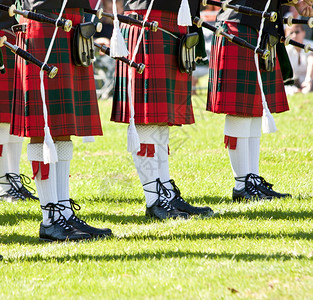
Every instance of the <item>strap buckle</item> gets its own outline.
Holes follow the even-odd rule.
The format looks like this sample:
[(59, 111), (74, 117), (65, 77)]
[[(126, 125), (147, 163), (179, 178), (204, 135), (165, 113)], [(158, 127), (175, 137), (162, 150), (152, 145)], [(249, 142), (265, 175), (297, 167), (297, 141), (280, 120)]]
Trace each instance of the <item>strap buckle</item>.
[(27, 25), (27, 23), (22, 23), (24, 24), (18, 24), (11, 26), (11, 28), (14, 33), (19, 32), (26, 33)]

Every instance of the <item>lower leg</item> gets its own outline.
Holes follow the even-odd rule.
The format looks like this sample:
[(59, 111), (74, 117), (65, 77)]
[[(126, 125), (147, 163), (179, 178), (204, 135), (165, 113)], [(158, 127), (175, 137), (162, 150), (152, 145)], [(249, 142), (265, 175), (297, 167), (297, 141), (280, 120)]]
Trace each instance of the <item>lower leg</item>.
[[(132, 153), (133, 159), (140, 181), (144, 189), (145, 198), (147, 207), (151, 207), (158, 199), (157, 186), (157, 179), (159, 178), (158, 165), (157, 157), (153, 153), (153, 157), (147, 157), (145, 153), (144, 157), (137, 153)], [(143, 147), (145, 146), (140, 146)]]
[(71, 208), (69, 193), (69, 186), (70, 168), (70, 164), (73, 154), (73, 146), (72, 141), (57, 141), (55, 142), (58, 155), (58, 161), (56, 164), (56, 172), (57, 188), (57, 192), (58, 202), (66, 207), (62, 213), (67, 220), (74, 214)]
[(249, 159), (248, 161), (249, 153), (249, 147), (248, 138), (237, 138), (237, 142), (236, 147), (235, 149), (230, 149), (229, 145), (228, 147), (228, 151), (233, 174), (236, 180), (235, 183), (235, 189), (239, 190), (244, 188), (245, 186), (245, 178), (246, 176), (249, 172)]
[(256, 118), (252, 118), (251, 123), (249, 141), (249, 173), (259, 175), (259, 162), (260, 146), (260, 142), (262, 123), (262, 118), (258, 117), (254, 117)]
[(57, 194), (56, 175), (56, 169), (55, 164), (49, 164), (45, 165), (43, 162), (43, 144), (39, 143), (34, 144), (28, 144), (27, 149), (28, 160), (32, 163), (33, 173), (38, 194), (41, 207), (42, 207), (43, 221), (43, 225), (49, 225), (53, 223), (55, 219), (59, 218), (59, 211), (53, 218), (49, 212), (49, 211), (44, 208), (50, 203), (56, 205), (58, 202)]
[(15, 136), (10, 135), (8, 145), (7, 143), (8, 155), (8, 167), (9, 173), (13, 173), (19, 175), (20, 173), (20, 160), (22, 149), (23, 142), (23, 138)]
[(260, 138), (258, 137), (250, 137), (249, 140), (249, 173), (259, 175), (259, 162), (260, 144)]
[(80, 206), (75, 203), (69, 196), (69, 188), (70, 166), (70, 162), (72, 158), (73, 154), (73, 146), (72, 141), (64, 140), (66, 141), (59, 141), (59, 140), (55, 142), (58, 156), (58, 161), (56, 164), (56, 179), (58, 204), (62, 208), (61, 212), (62, 216), (66, 219), (67, 224), (71, 225), (76, 229), (80, 231), (88, 234), (92, 237), (107, 237), (112, 235), (112, 231), (107, 228), (96, 228), (89, 225), (85, 222), (79, 219), (75, 214), (73, 208), (77, 207), (80, 210)]
[(11, 126), (7, 123), (0, 123), (0, 196), (6, 196), (8, 191), (11, 189), (11, 185), (8, 179), (7, 180), (8, 166), (8, 151), (7, 146), (9, 139), (9, 126)]
[(6, 144), (2, 145), (0, 145), (0, 196), (5, 194), (11, 189), (11, 185), (7, 178), (6, 174), (8, 173), (7, 158), (7, 153)]

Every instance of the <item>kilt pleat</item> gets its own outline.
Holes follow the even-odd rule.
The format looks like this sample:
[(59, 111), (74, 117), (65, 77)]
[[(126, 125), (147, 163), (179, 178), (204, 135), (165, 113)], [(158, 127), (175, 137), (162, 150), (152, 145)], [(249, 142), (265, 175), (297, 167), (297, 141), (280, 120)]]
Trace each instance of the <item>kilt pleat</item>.
[[(102, 134), (92, 65), (88, 68), (75, 66), (72, 61), (71, 52), (71, 42), (73, 35), (73, 30), (67, 33), (59, 29), (51, 54), (48, 64), (57, 66), (59, 70), (55, 78), (50, 79), (45, 75), (46, 100), (48, 112), (48, 123), (53, 137), (60, 136), (74, 135), (81, 136), (100, 135)], [(15, 91), (13, 99), (13, 115), (11, 127), (12, 134), (29, 137), (44, 136), (44, 130), (43, 107), (40, 92), (40, 85), (39, 68), (18, 58), (17, 60), (15, 74), (16, 78), (15, 83)], [(53, 25), (41, 23), (26, 19), (21, 18), (19, 23), (27, 23), (27, 33), (18, 32), (17, 37), (17, 43), (23, 49), (29, 52), (43, 62), (55, 27)], [(83, 18), (82, 10), (76, 9), (66, 9), (62, 17), (72, 20), (74, 26), (82, 22)]]
[[(11, 104), (13, 93), (14, 68), (15, 56), (7, 47), (3, 47), (2, 50), (4, 66), (5, 66), (6, 72), (5, 74), (0, 74), (0, 78), (1, 82), (0, 87), (0, 123), (10, 123), (11, 113)], [(15, 37), (11, 34), (6, 31), (0, 30), (0, 36), (6, 36), (10, 44), (15, 44)]]
[[(207, 110), (216, 113), (254, 117), (258, 117), (262, 116), (263, 112), (261, 93), (258, 83), (253, 51), (238, 46), (230, 42), (223, 37), (213, 37), (209, 69), (208, 94)], [(276, 66), (274, 72), (267, 72), (261, 71), (264, 92), (269, 109), (273, 113), (277, 113), (289, 110), (289, 109), (278, 59), (276, 59)], [(228, 33), (241, 37), (253, 45), (257, 45), (257, 34), (255, 30), (247, 26), (229, 22), (225, 22), (223, 26)]]
[[(191, 98), (191, 76), (180, 72), (177, 65), (178, 40), (166, 33), (160, 31), (152, 32), (146, 29), (135, 60), (137, 63), (141, 62), (145, 64), (145, 70), (141, 75), (132, 70), (133, 81), (132, 82), (132, 98), (135, 110), (135, 122), (138, 124), (152, 124), (165, 123), (171, 125), (178, 125), (194, 123), (194, 119)], [(116, 82), (115, 86), (111, 120), (117, 122), (129, 123), (130, 113), (129, 101), (127, 93), (128, 77), (128, 66), (120, 62), (117, 62), (116, 75)], [(148, 20), (153, 20), (159, 22), (159, 27), (163, 28), (179, 36), (186, 33), (186, 28), (177, 25), (177, 14), (169, 12), (152, 10)], [(130, 53), (130, 60), (140, 34), (141, 27), (131, 26), (127, 24), (122, 24), (121, 29)], [(140, 15), (146, 11), (136, 11)]]

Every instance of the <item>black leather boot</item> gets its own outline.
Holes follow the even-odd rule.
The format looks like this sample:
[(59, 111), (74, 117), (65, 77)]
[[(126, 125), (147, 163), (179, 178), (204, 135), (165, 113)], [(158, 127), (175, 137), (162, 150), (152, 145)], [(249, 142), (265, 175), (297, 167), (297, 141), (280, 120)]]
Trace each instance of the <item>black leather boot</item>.
[(91, 237), (96, 238), (103, 238), (112, 236), (112, 232), (111, 229), (107, 228), (99, 228), (93, 227), (89, 225), (84, 221), (79, 218), (75, 215), (74, 210), (79, 210), (82, 208), (76, 203), (75, 203), (73, 199), (68, 199), (70, 200), (62, 200), (58, 202), (60, 203), (69, 201), (71, 206), (69, 207), (64, 207), (71, 209), (73, 213), (69, 219), (67, 221), (68, 224), (81, 231), (89, 234)]
[[(169, 190), (162, 184), (159, 178), (157, 178), (155, 182), (156, 183), (156, 191), (154, 191), (143, 189), (147, 192), (155, 193), (159, 196), (158, 197), (157, 201), (150, 207), (146, 207), (146, 216), (151, 217), (162, 220), (165, 219), (173, 218), (177, 218), (179, 217), (187, 219), (189, 216), (189, 214), (181, 211), (171, 205), (168, 200), (171, 196), (171, 194)], [(143, 185), (145, 186), (154, 182), (150, 182)]]
[(178, 210), (170, 204), (167, 200), (163, 199), (158, 199), (151, 207), (147, 207), (146, 210), (146, 215), (147, 217), (151, 217), (162, 220), (165, 219), (174, 218), (174, 219), (179, 217), (187, 219), (189, 216), (189, 214)]
[[(51, 218), (52, 222), (50, 225), (45, 225), (42, 223), (40, 224), (39, 237), (40, 240), (51, 242), (56, 241), (73, 241), (85, 239), (89, 239), (92, 237), (88, 233), (82, 232), (78, 230), (69, 224), (67, 222), (63, 215), (59, 212), (65, 208), (60, 204), (49, 203), (45, 206), (40, 206), (44, 210), (49, 210), (49, 218)], [(57, 213), (57, 217), (55, 216)]]
[(199, 207), (193, 206), (185, 201), (181, 196), (180, 190), (179, 189), (176, 185), (173, 179), (172, 179), (168, 182), (170, 182), (173, 188), (174, 194), (175, 192), (175, 196), (173, 199), (169, 201), (170, 204), (180, 211), (186, 212), (191, 215), (203, 215), (210, 216), (214, 214), (213, 210), (209, 207)]
[(15, 202), (21, 200), (25, 200), (25, 197), (18, 191), (15, 188), (8, 179), (7, 176), (7, 174), (4, 174), (6, 175), (0, 177), (0, 180), (5, 180), (5, 182), (0, 182), (3, 185), (7, 185), (10, 189), (1, 195), (0, 196), (0, 200), (10, 202)]
[[(40, 199), (32, 194), (36, 191), (34, 189), (29, 186), (31, 179), (27, 176), (23, 174), (17, 175), (19, 174), (13, 173), (7, 173), (6, 176), (7, 180), (10, 182), (12, 187), (19, 193), (25, 198), (23, 199), (29, 199), (38, 200)], [(20, 182), (21, 186), (19, 184)]]
[(245, 176), (241, 177), (235, 177), (235, 180), (243, 182), (245, 182), (245, 184), (244, 188), (240, 189), (240, 190), (233, 188), (233, 192), (232, 197), (234, 201), (238, 201), (239, 202), (243, 200), (246, 201), (270, 200), (274, 197), (265, 194), (258, 190), (255, 185), (253, 178), (251, 178), (251, 173), (250, 173)]
[(281, 193), (277, 192), (272, 189), (273, 185), (273, 184), (268, 183), (264, 178), (255, 174), (249, 173), (251, 174), (248, 174), (250, 177), (254, 182), (254, 184), (257, 190), (264, 194), (268, 196), (271, 196), (277, 198), (281, 198), (292, 197), (292, 195), (288, 193)]

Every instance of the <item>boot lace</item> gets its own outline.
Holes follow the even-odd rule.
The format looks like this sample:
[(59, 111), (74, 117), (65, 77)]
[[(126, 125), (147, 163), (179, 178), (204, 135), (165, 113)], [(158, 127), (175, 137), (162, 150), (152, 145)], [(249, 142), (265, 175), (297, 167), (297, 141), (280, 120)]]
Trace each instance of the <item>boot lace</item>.
[[(31, 179), (27, 176), (23, 174), (10, 173), (6, 173), (6, 178), (12, 186), (15, 189), (21, 194), (28, 194), (26, 195), (32, 196), (33, 193), (35, 193), (35, 191), (29, 184), (31, 183)], [(21, 186), (20, 188), (19, 184), (20, 182)], [(24, 199), (26, 198), (23, 195)]]
[[(41, 206), (42, 210), (45, 210), (49, 212), (48, 215), (52, 222), (52, 224), (58, 224), (62, 227), (67, 230), (71, 228), (71, 226), (67, 224), (65, 217), (61, 214), (61, 211), (65, 210), (66, 207), (64, 205), (57, 203), (58, 204), (52, 203), (48, 203), (47, 205), (43, 206)], [(55, 217), (57, 211), (59, 214), (58, 218)]]
[(10, 185), (12, 187), (5, 193), (13, 197), (20, 199), (25, 200), (25, 198), (19, 191), (17, 183), (15, 183), (15, 181), (12, 183), (9, 178), (11, 178), (7, 175), (10, 173), (5, 174), (5, 175), (0, 177), (0, 179), (3, 178), (4, 178), (9, 182), (0, 182), (0, 184), (6, 185)]
[(154, 191), (148, 190), (144, 188), (144, 191), (152, 193), (156, 193), (158, 195), (158, 199), (165, 198), (170, 198), (171, 196), (170, 190), (166, 188), (164, 184), (162, 184), (161, 180), (160, 182), (160, 178), (157, 178), (156, 181), (149, 182), (143, 185), (144, 186), (145, 186), (152, 183), (156, 182), (156, 191)]
[(20, 193), (12, 186), (10, 190), (6, 192), (9, 195), (15, 198), (16, 198), (20, 199), (25, 200), (25, 197)]
[(262, 177), (258, 175), (250, 173), (251, 174), (248, 174), (252, 180), (253, 180), (255, 185), (260, 185), (266, 187), (268, 189), (272, 190), (273, 184), (269, 183)]
[(257, 188), (256, 187), (259, 183), (259, 178), (261, 178), (257, 175), (252, 173), (250, 173), (245, 176), (238, 177), (234, 177), (236, 181), (245, 182), (245, 190), (251, 195), (255, 196), (259, 196), (259, 192)]
[(66, 208), (71, 209), (73, 213), (72, 217), (75, 221), (80, 223), (84, 225), (87, 225), (87, 223), (76, 216), (74, 210), (79, 211), (81, 208), (81, 206), (74, 201), (74, 200), (70, 198), (69, 200), (62, 200), (58, 201), (61, 202), (67, 202), (69, 201), (70, 205), (70, 207), (63, 205), (65, 209)]
[(160, 199), (159, 200), (159, 205), (163, 208), (168, 212), (170, 212), (170, 211), (174, 210), (174, 208), (166, 199), (162, 198)]
[(170, 212), (168, 211), (174, 210), (174, 208), (168, 201), (169, 198), (171, 198), (171, 194), (169, 189), (166, 188), (164, 184), (160, 181), (160, 178), (157, 178), (156, 181), (149, 182), (143, 185), (143, 186), (156, 182), (156, 191), (152, 191), (144, 189), (144, 191), (154, 193), (156, 193), (158, 196), (159, 205), (167, 211)]
[(64, 229), (68, 230), (73, 226), (68, 225), (64, 216), (60, 214), (59, 218), (53, 223), (56, 224), (57, 224), (64, 228)]
[(174, 194), (175, 192), (175, 197), (181, 202), (185, 204), (186, 204), (190, 205), (181, 197), (181, 193), (179, 189), (175, 183), (176, 182), (172, 179), (171, 179), (167, 182), (170, 182), (173, 188)]

